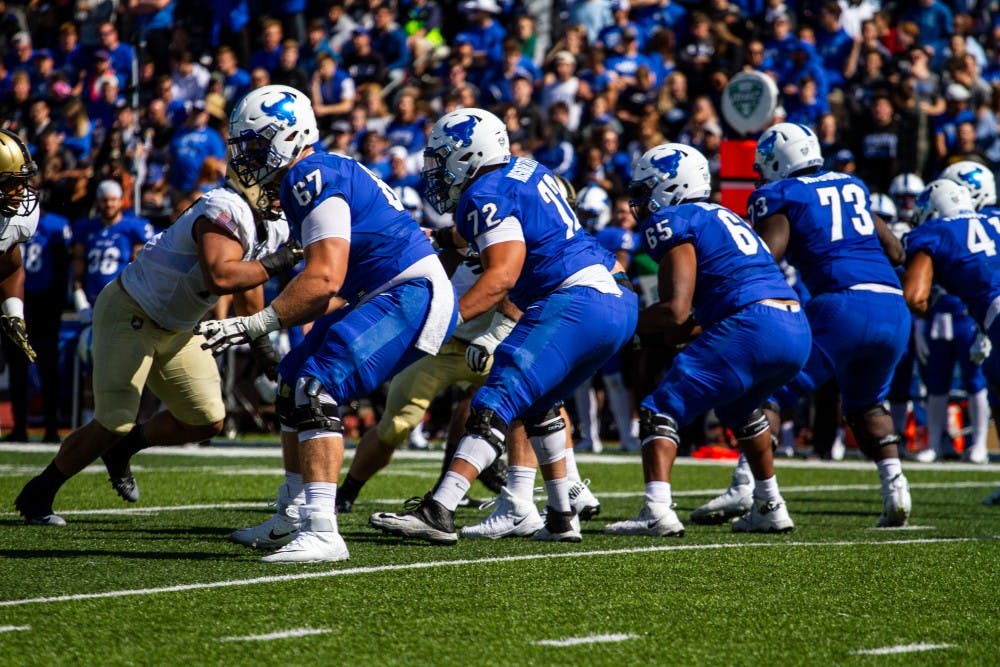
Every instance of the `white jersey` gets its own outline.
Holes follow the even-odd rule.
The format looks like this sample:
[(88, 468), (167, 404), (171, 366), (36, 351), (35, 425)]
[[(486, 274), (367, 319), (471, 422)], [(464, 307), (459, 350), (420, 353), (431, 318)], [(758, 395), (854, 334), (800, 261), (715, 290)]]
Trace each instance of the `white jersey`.
[(0, 216), (0, 250), (0, 254), (5, 253), (17, 244), (27, 242), (32, 236), (36, 230), (40, 215), (39, 206), (35, 206), (33, 212), (27, 216), (20, 215), (8, 217)]
[(198, 248), (193, 232), (194, 222), (203, 217), (235, 236), (243, 247), (243, 261), (254, 260), (273, 252), (289, 238), (288, 225), (283, 216), (278, 220), (267, 222), (267, 239), (258, 239), (256, 226), (250, 206), (241, 196), (226, 188), (217, 188), (210, 191), (184, 211), (171, 226), (151, 239), (124, 270), (120, 277), (126, 291), (158, 325), (172, 331), (191, 330), (217, 300), (218, 296), (210, 293), (200, 266)]

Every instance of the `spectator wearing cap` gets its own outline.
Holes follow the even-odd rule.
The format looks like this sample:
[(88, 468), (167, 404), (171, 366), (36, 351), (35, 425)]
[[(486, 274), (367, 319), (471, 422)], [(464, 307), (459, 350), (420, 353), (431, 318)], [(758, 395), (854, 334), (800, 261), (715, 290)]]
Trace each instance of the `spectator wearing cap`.
[(43, 48), (35, 51), (30, 76), (31, 77), (33, 90), (36, 97), (43, 97), (48, 95), (48, 87), (51, 79), (55, 73), (53, 56), (49, 49)]
[(73, 93), (79, 95), (82, 88), (82, 82), (88, 67), (88, 60), (87, 55), (79, 43), (76, 25), (67, 21), (59, 26), (57, 43), (53, 51), (54, 67), (65, 75), (68, 83), (75, 89)]
[(607, 62), (608, 69), (614, 73), (617, 81), (622, 86), (636, 84), (636, 74), (640, 67), (651, 68), (650, 60), (639, 51), (637, 32), (630, 27), (623, 30), (622, 39), (623, 50), (611, 56)]
[(610, 3), (605, 0), (574, 0), (570, 8), (569, 19), (571, 23), (583, 26), (586, 31), (588, 41), (594, 45), (598, 42), (601, 31), (615, 22), (611, 12)]
[(420, 91), (416, 88), (405, 88), (396, 95), (395, 104), (396, 112), (386, 128), (385, 133), (389, 144), (395, 147), (402, 147), (410, 154), (416, 155), (422, 153), (426, 142), (426, 120), (419, 111), (418, 104), (420, 97)]
[(936, 156), (940, 160), (944, 160), (955, 147), (957, 142), (957, 126), (964, 122), (976, 122), (975, 114), (969, 109), (969, 103), (971, 96), (969, 89), (959, 83), (950, 83), (945, 90), (946, 112), (933, 120), (934, 130), (934, 147)]
[(541, 80), (541, 72), (530, 59), (522, 54), (519, 42), (513, 38), (509, 38), (504, 41), (504, 55), (501, 67), (488, 74), (483, 86), (486, 97), (490, 104), (510, 103), (513, 99), (513, 82), (515, 78), (522, 77), (534, 82)]
[(205, 67), (195, 60), (191, 51), (187, 49), (181, 49), (175, 52), (172, 65), (171, 81), (174, 87), (175, 98), (183, 103), (188, 104), (196, 100), (202, 100), (207, 92), (211, 78), (211, 74)]
[(935, 66), (943, 62), (943, 52), (947, 44), (947, 40), (954, 32), (954, 18), (951, 9), (939, 0), (916, 0), (900, 16), (901, 20), (914, 22), (919, 28), (921, 43), (931, 48)]
[(356, 152), (354, 142), (354, 132), (351, 123), (347, 121), (341, 120), (333, 123), (331, 127), (331, 135), (328, 140), (327, 150), (334, 153), (348, 157), (356, 157)]
[(475, 68), (485, 71), (490, 68), (499, 66), (502, 58), (503, 48), (503, 41), (506, 36), (506, 31), (496, 18), (501, 12), (501, 8), (496, 0), (468, 0), (462, 7), (466, 15), (468, 25), (463, 32), (472, 46)]
[(86, 75), (83, 92), (83, 97), (88, 104), (97, 100), (101, 94), (101, 86), (104, 81), (109, 78), (114, 78), (120, 89), (120, 80), (111, 65), (110, 55), (106, 50), (101, 49), (95, 53), (90, 69)]
[(816, 87), (816, 99), (821, 106), (821, 113), (828, 111), (827, 100), (829, 89), (825, 72), (819, 59), (816, 55), (813, 45), (803, 40), (798, 40), (791, 52), (791, 56), (785, 67), (781, 68), (778, 81), (779, 87), (783, 96), (782, 103), (786, 105), (793, 104), (799, 96), (801, 83), (808, 78), (812, 80)]
[(887, 94), (881, 93), (872, 98), (870, 108), (864, 116), (851, 123), (851, 136), (854, 140), (850, 146), (854, 154), (860, 157), (858, 175), (869, 187), (872, 191), (887, 192), (890, 181), (899, 172), (900, 120)]
[(856, 173), (857, 169), (857, 165), (854, 154), (848, 149), (840, 149), (833, 155), (832, 166), (832, 170), (838, 172), (852, 174)]
[(131, 75), (135, 52), (131, 45), (121, 42), (117, 29), (113, 23), (108, 20), (99, 25), (98, 34), (101, 48), (109, 52), (112, 68), (118, 77), (123, 91), (131, 84)]
[(823, 3), (819, 13), (819, 26), (815, 33), (816, 43), (816, 51), (821, 61), (831, 89), (843, 89), (847, 80), (852, 76), (857, 65), (860, 42), (852, 39), (843, 28), (840, 21), (842, 10), (835, 0), (829, 0)]
[(22, 31), (15, 33), (11, 40), (11, 47), (4, 57), (4, 66), (8, 71), (13, 72), (20, 70), (29, 71), (32, 65), (32, 60), (34, 52), (31, 34), (27, 31)]
[(250, 90), (250, 75), (248, 71), (240, 68), (235, 51), (227, 46), (220, 46), (216, 54), (216, 70), (223, 75), (223, 81), (222, 94), (230, 108)]
[(347, 116), (354, 105), (357, 95), (354, 80), (338, 66), (336, 60), (330, 53), (320, 52), (317, 58), (318, 67), (312, 78), (311, 87), (311, 97), (315, 114), (322, 125), (329, 126), (333, 123)]
[(225, 142), (220, 133), (208, 125), (209, 117), (204, 100), (194, 100), (186, 122), (177, 132), (171, 141), (170, 150), (170, 168), (168, 183), (174, 191), (176, 200), (191, 193), (204, 159), (211, 156), (224, 160), (227, 154)]
[(116, 107), (120, 100), (124, 101), (121, 95), (119, 80), (113, 76), (107, 76), (99, 80), (100, 93), (97, 99), (90, 102), (87, 108), (88, 114), (94, 125), (94, 143), (99, 146), (103, 141), (115, 120), (116, 114)]
[(311, 79), (318, 69), (318, 57), (322, 52), (334, 57), (334, 51), (330, 46), (326, 31), (326, 25), (323, 18), (315, 18), (309, 21), (305, 43), (300, 45), (299, 65)]
[(370, 32), (361, 26), (354, 28), (350, 44), (345, 46), (342, 59), (344, 67), (357, 86), (369, 83), (376, 83), (381, 85), (386, 76), (385, 62), (381, 54), (372, 49)]
[(574, 132), (578, 131), (582, 112), (582, 100), (590, 96), (585, 94), (586, 86), (575, 74), (576, 60), (569, 52), (560, 52), (554, 57), (555, 67), (555, 73), (548, 78), (540, 93), (540, 100), (542, 109), (551, 114), (551, 107), (558, 102), (565, 103), (569, 117), (566, 127), (568, 131)]
[(634, 37), (640, 49), (642, 48), (642, 33), (638, 25), (630, 19), (631, 6), (629, 0), (612, 0), (611, 7), (613, 18), (613, 22), (600, 31), (595, 44), (602, 46), (606, 51), (624, 54), (626, 49), (625, 40), (626, 30)]
[(779, 68), (790, 59), (792, 50), (797, 46), (798, 40), (793, 33), (789, 16), (783, 12), (775, 14), (770, 23), (770, 37), (764, 42), (765, 48), (764, 58)]
[(309, 77), (299, 65), (299, 43), (294, 39), (289, 38), (284, 40), (282, 44), (278, 66), (272, 73), (271, 79), (273, 84), (278, 84), (292, 87), (305, 93), (311, 90), (311, 82)]
[(406, 148), (402, 146), (394, 146), (388, 150), (389, 168), (388, 173), (384, 180), (391, 188), (404, 187), (410, 187), (420, 192), (423, 188), (422, 178), (410, 168), (411, 158)]
[(383, 4), (375, 8), (373, 15), (373, 26), (371, 32), (371, 42), (373, 50), (382, 55), (390, 82), (400, 81), (406, 76), (406, 69), (410, 63), (410, 55), (405, 31), (395, 22), (394, 12), (388, 4)]
[(271, 74), (279, 67), (281, 47), (283, 39), (282, 21), (272, 18), (263, 20), (260, 38), (260, 48), (252, 52), (248, 65), (250, 70), (261, 68)]

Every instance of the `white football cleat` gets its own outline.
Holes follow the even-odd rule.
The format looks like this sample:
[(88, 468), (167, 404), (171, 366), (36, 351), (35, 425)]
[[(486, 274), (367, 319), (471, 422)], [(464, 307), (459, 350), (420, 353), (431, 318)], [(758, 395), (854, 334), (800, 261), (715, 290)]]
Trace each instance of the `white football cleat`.
[(784, 501), (765, 501), (754, 499), (750, 510), (732, 524), (732, 532), (761, 533), (788, 533), (794, 529), (794, 524), (791, 519)]
[(589, 489), (590, 479), (574, 482), (568, 491), (571, 504), (581, 520), (586, 521), (600, 514), (600, 502)]
[(316, 511), (312, 506), (301, 506), (305, 517), (294, 539), (278, 550), (263, 557), (261, 561), (267, 563), (298, 563), (335, 562), (349, 559), (349, 552), (345, 543), (338, 530), (335, 512)]
[(646, 497), (643, 506), (636, 518), (620, 521), (607, 525), (603, 531), (608, 534), (619, 535), (635, 535), (661, 537), (682, 537), (686, 530), (669, 503), (652, 502)]
[(922, 463), (930, 463), (936, 461), (938, 457), (937, 453), (933, 447), (928, 447), (912, 455), (913, 459)]
[(501, 490), (499, 498), (491, 515), (478, 524), (462, 527), (461, 536), (466, 538), (481, 539), (497, 539), (507, 537), (530, 537), (537, 531), (544, 526), (544, 522), (533, 502), (515, 497), (510, 492), (505, 485)]
[(693, 510), (690, 516), (691, 521), (698, 524), (720, 524), (735, 517), (740, 517), (751, 509), (753, 501), (754, 480), (751, 474), (736, 469), (733, 474), (731, 484), (722, 494)]
[(248, 547), (263, 550), (272, 550), (283, 546), (289, 543), (295, 538), (300, 526), (300, 505), (288, 493), (287, 483), (280, 486), (275, 513), (266, 521), (259, 525), (234, 531), (230, 536), (231, 541)]
[(546, 514), (543, 526), (533, 534), (533, 539), (539, 541), (562, 542), (582, 542), (581, 528), (579, 519), (575, 511), (563, 512), (554, 511), (551, 507), (546, 507)]
[(901, 527), (906, 525), (911, 511), (911, 499), (907, 480), (901, 472), (890, 480), (882, 484), (881, 491), (883, 502), (883, 511), (877, 522), (877, 527)]

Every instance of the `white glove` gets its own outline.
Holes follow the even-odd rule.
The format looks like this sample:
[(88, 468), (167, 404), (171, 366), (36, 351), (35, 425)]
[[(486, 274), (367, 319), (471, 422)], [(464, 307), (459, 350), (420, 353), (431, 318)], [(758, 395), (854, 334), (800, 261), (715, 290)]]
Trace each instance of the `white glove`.
[(978, 333), (974, 342), (970, 349), (970, 360), (977, 365), (981, 365), (990, 355), (992, 348), (992, 344), (989, 338), (984, 333)]
[(466, 350), (466, 362), (470, 369), (479, 373), (484, 372), (496, 348), (510, 333), (516, 325), (515, 321), (499, 312), (495, 312), (490, 327), (487, 331), (473, 339), (469, 344)]
[(929, 344), (926, 335), (926, 321), (922, 319), (918, 319), (914, 321), (913, 330), (914, 351), (918, 361), (922, 366), (926, 366), (929, 355)]
[(201, 345), (201, 349), (210, 349), (214, 355), (218, 355), (235, 345), (243, 344), (282, 328), (277, 314), (270, 305), (252, 316), (241, 316), (219, 320), (206, 320), (195, 326), (194, 333), (206, 336), (206, 342)]

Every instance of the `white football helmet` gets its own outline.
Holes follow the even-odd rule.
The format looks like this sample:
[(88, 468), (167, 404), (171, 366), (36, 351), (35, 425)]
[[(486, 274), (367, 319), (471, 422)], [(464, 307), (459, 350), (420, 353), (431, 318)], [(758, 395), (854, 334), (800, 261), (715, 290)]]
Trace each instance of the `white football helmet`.
[(579, 194), (577, 205), (577, 215), (582, 225), (589, 231), (595, 233), (606, 227), (611, 220), (611, 201), (606, 191), (596, 184), (591, 184), (582, 189)]
[(237, 104), (231, 116), (230, 125), (228, 174), (233, 185), (258, 209), (264, 210), (275, 197), (279, 184), (274, 177), (320, 137), (309, 97), (294, 88), (281, 85), (267, 85), (249, 92)]
[(870, 198), (870, 206), (871, 212), (878, 214), (886, 223), (894, 223), (897, 217), (897, 209), (894, 202), (888, 195), (880, 193), (871, 193)]
[(758, 140), (756, 145), (754, 168), (761, 176), (765, 182), (771, 182), (789, 177), (793, 173), (812, 167), (821, 167), (824, 161), (817, 136), (811, 129), (804, 125), (793, 123), (778, 123), (765, 131)]
[(423, 216), (423, 204), (420, 196), (414, 188), (407, 186), (398, 186), (393, 189), (397, 197), (404, 207), (419, 224), (422, 220)]
[(913, 221), (916, 226), (932, 219), (975, 214), (975, 207), (970, 193), (965, 187), (947, 179), (937, 179), (929, 184), (917, 198), (916, 203), (916, 208)]
[(965, 187), (969, 191), (977, 210), (997, 204), (996, 182), (993, 172), (983, 164), (971, 161), (960, 161), (949, 166), (941, 173), (940, 177), (954, 182)]
[(915, 200), (925, 189), (925, 183), (918, 175), (911, 173), (906, 173), (895, 176), (890, 183), (888, 191), (890, 196), (896, 205), (898, 218), (905, 222), (912, 222), (915, 209)]
[(425, 165), (422, 174), (427, 182), (426, 198), (437, 212), (443, 214), (454, 210), (462, 192), (483, 167), (508, 163), (511, 158), (508, 134), (504, 123), (495, 115), (485, 110), (474, 108), (463, 108), (444, 115), (433, 126), (424, 151)]
[(634, 166), (632, 179), (629, 185), (630, 205), (637, 220), (641, 220), (647, 216), (663, 208), (687, 201), (707, 198), (711, 193), (711, 179), (707, 160), (696, 148), (676, 143), (666, 143), (654, 147), (642, 155)]

